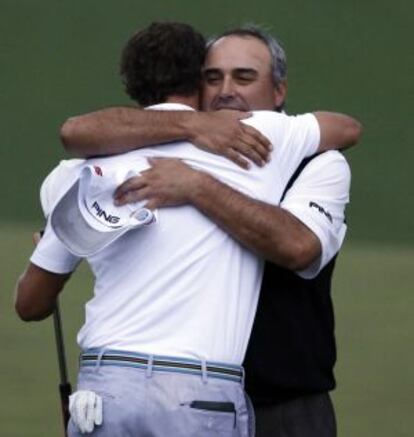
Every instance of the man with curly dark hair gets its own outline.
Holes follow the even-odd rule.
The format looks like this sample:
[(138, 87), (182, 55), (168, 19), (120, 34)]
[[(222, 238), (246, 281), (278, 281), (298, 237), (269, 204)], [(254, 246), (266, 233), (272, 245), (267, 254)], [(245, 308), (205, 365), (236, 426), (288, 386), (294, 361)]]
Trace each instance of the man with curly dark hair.
[[(243, 370), (241, 366), (254, 316), (264, 262), (192, 206), (160, 209), (158, 222), (146, 231), (132, 230), (100, 251), (87, 258), (96, 276), (94, 297), (88, 302), (85, 323), (77, 337), (82, 350), (78, 385), (79, 391), (72, 396), (70, 436), (89, 431), (100, 436), (127, 436), (170, 435), (176, 437), (198, 436), (246, 437), (254, 433), (243, 389)], [(153, 191), (146, 188), (161, 180), (164, 168), (177, 177), (169, 181), (168, 189), (180, 188), (182, 194), (190, 187), (197, 193), (201, 179), (214, 184), (223, 184), (231, 202), (236, 192), (259, 208), (261, 201), (277, 204), (288, 180), (303, 157), (330, 148), (332, 144), (346, 145), (354, 142), (359, 134), (358, 123), (344, 115), (320, 112), (293, 117), (269, 111), (257, 112), (239, 128), (244, 149), (251, 151), (254, 140), (264, 148), (268, 141), (253, 126), (262, 131), (277, 148), (266, 167), (254, 166), (245, 172), (229, 160), (203, 151), (180, 139), (187, 138), (189, 118), (193, 122), (209, 115), (196, 112), (199, 96), (197, 87), (190, 93), (201, 77), (197, 71), (191, 86), (185, 85), (177, 67), (183, 68), (186, 75), (205, 55), (197, 32), (188, 32), (186, 25), (156, 24), (144, 31), (135, 35), (125, 48), (121, 68), (128, 91), (138, 102), (153, 103), (157, 97), (166, 100), (143, 111), (141, 121), (159, 119), (163, 122), (145, 128), (159, 142), (176, 139), (175, 143), (144, 149), (113, 157), (89, 160), (88, 165), (100, 165), (104, 170), (115, 162), (139, 170), (144, 197), (153, 198)], [(56, 298), (79, 259), (55, 236), (53, 225), (48, 228), (31, 258), (31, 263), (19, 281), (16, 308), (22, 318), (29, 320), (46, 318), (54, 308)], [(259, 58), (255, 68), (241, 68), (239, 80), (250, 88), (259, 80), (259, 88), (271, 93), (255, 97), (265, 98), (274, 107), (281, 103), (281, 95), (268, 80), (269, 52), (258, 42), (253, 49)], [(181, 158), (186, 164), (178, 159), (154, 160), (153, 156)], [(252, 153), (253, 159), (264, 165), (259, 153)], [(160, 90), (148, 90), (149, 83), (159, 84)], [(165, 125), (172, 120), (173, 138)], [(59, 168), (53, 177), (63, 183)], [(135, 64), (145, 80), (136, 78)], [(55, 193), (54, 208), (59, 208), (59, 197)], [(158, 81), (164, 77), (169, 86), (162, 86)], [(230, 119), (237, 121), (242, 115), (234, 113)], [(148, 170), (145, 157), (154, 168)], [(142, 57), (135, 57), (135, 51), (142, 53)], [(160, 191), (156, 203), (163, 199)], [(211, 85), (217, 82), (210, 77)], [(266, 223), (257, 226), (259, 231)]]
[(120, 68), (121, 77), (128, 95), (142, 106), (147, 106), (166, 101), (174, 96), (191, 96), (199, 92), (201, 81), (201, 66), (203, 65), (206, 52), (206, 42), (203, 36), (188, 25), (180, 23), (168, 23), (168, 26), (161, 23), (153, 23), (147, 28), (136, 32), (129, 40), (125, 46), (122, 53)]

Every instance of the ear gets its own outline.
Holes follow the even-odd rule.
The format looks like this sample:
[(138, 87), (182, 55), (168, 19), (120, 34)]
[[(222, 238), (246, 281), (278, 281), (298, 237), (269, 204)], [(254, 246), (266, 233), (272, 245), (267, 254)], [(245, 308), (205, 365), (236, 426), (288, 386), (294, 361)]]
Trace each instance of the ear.
[(280, 86), (274, 88), (274, 106), (277, 108), (282, 106), (285, 100), (287, 92), (287, 82), (288, 81), (284, 80), (278, 85)]

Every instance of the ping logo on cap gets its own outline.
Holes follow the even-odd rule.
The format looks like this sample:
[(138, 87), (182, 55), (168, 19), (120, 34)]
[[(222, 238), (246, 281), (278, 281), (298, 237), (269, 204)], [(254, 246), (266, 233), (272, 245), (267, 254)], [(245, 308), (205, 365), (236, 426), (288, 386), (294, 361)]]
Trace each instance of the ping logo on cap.
[(120, 217), (109, 214), (107, 214), (103, 208), (101, 208), (97, 201), (94, 201), (93, 206), (92, 204), (92, 209), (96, 211), (95, 214), (96, 215), (101, 218), (102, 216), (105, 221), (109, 223), (114, 224), (118, 223), (120, 219)]

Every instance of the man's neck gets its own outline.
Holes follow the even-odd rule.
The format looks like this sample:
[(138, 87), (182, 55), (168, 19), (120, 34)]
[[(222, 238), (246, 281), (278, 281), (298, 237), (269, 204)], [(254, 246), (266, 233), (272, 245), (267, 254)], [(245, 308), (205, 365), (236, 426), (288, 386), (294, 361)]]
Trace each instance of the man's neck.
[(199, 109), (199, 98), (198, 94), (190, 96), (173, 95), (169, 96), (166, 100), (166, 103), (177, 103), (189, 106), (194, 109), (197, 110)]

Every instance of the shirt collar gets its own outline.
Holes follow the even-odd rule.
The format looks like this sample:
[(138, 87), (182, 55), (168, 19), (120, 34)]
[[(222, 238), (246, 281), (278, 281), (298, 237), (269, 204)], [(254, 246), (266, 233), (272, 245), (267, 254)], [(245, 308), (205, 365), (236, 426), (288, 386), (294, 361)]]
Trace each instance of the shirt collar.
[(189, 110), (194, 111), (194, 109), (190, 106), (179, 103), (159, 103), (161, 104), (157, 104), (146, 107), (145, 109), (156, 110)]

